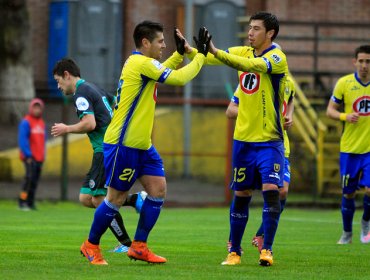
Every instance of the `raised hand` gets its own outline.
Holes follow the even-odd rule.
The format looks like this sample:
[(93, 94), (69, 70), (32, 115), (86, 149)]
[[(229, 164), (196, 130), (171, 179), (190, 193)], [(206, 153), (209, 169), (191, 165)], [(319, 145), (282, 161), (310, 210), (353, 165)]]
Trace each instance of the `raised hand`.
[(180, 37), (178, 34), (178, 31), (176, 27), (174, 29), (174, 37), (177, 50), (178, 53), (182, 55), (184, 55), (185, 51), (185, 39)]
[(197, 47), (198, 52), (204, 54), (206, 57), (209, 50), (209, 45), (212, 37), (209, 33), (207, 29), (205, 27), (201, 27), (199, 30), (199, 34), (197, 39), (195, 36), (193, 38)]

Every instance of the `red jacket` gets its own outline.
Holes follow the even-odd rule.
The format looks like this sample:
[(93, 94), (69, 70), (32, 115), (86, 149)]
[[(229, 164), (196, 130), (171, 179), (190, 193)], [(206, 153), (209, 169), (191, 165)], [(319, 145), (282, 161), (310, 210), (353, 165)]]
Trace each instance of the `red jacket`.
[(45, 159), (45, 154), (46, 136), (45, 125), (44, 120), (40, 117), (35, 117), (30, 114), (27, 114), (20, 123), (19, 128), (18, 140), (19, 144), (20, 152), (20, 156), (22, 160), (32, 157), (35, 160), (42, 163)]

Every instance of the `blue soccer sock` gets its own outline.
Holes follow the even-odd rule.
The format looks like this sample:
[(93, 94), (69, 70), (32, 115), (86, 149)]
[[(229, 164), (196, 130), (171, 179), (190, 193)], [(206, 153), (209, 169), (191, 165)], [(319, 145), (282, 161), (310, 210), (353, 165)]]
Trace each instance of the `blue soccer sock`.
[(346, 232), (352, 232), (352, 227), (353, 219), (355, 211), (355, 202), (354, 198), (350, 199), (347, 199), (347, 198), (343, 196), (342, 199), (342, 204), (341, 209), (343, 225), (343, 230)]
[(266, 191), (263, 191), (264, 203), (262, 218), (263, 219), (264, 235), (264, 240), (263, 249), (272, 250), (272, 246), (277, 229), (280, 215), (281, 209), (279, 198), (279, 191), (275, 190), (270, 190)]
[(261, 222), (260, 226), (255, 235), (258, 236), (263, 236), (264, 232), (263, 222)]
[(96, 245), (100, 243), (100, 239), (102, 235), (103, 235), (110, 225), (112, 221), (118, 212), (120, 208), (116, 206), (111, 203), (105, 198), (103, 202), (99, 205), (95, 212), (94, 217), (94, 219), (90, 230), (89, 239), (88, 237), (89, 242)]
[(362, 219), (365, 221), (369, 221), (370, 219), (370, 196), (369, 196), (365, 194), (364, 196), (363, 203), (364, 211)]
[(239, 255), (241, 255), (240, 246), (241, 246), (241, 242), (249, 216), (249, 204), (251, 200), (251, 197), (243, 197), (235, 195), (232, 203), (230, 209), (230, 235), (232, 246), (230, 252), (235, 252)]
[(139, 241), (146, 242), (149, 234), (152, 229), (154, 226), (159, 216), (164, 200), (163, 198), (158, 198), (152, 197), (148, 195), (144, 201), (141, 211), (139, 220), (134, 240)]
[[(262, 236), (264, 235), (264, 231), (263, 222), (261, 222), (261, 224), (259, 228), (256, 233), (256, 236)], [(283, 211), (286, 203), (286, 199), (282, 200), (280, 200), (280, 215)], [(280, 219), (280, 216), (279, 217)]]

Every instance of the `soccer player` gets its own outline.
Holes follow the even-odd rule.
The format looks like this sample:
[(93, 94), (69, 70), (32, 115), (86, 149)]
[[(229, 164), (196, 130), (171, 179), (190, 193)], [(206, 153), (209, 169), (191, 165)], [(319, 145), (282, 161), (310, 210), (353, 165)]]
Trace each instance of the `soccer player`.
[(35, 195), (41, 173), (43, 163), (45, 159), (46, 143), (46, 127), (42, 115), (44, 108), (44, 103), (41, 99), (35, 98), (29, 103), (29, 112), (22, 120), (19, 125), (19, 131), (18, 138), (20, 153), (20, 157), (24, 164), (26, 172), (19, 199), (19, 209), (25, 211), (36, 210), (35, 201)]
[[(289, 159), (290, 151), (290, 146), (287, 131), (293, 124), (293, 117), (294, 105), (293, 100), (295, 93), (295, 88), (294, 83), (291, 76), (287, 76), (286, 86), (284, 96), (283, 112), (284, 120), (284, 154), (285, 158), (284, 163), (284, 180), (283, 187), (279, 189), (279, 194), (281, 213), (284, 209), (289, 189), (290, 179), (290, 163)], [(230, 102), (226, 112), (227, 117), (232, 119), (236, 119), (238, 112), (239, 96), (239, 90), (237, 89), (235, 93)], [(262, 222), (255, 235), (252, 240), (252, 244), (260, 251), (262, 250), (264, 229)], [(232, 245), (229, 237), (228, 248), (229, 253)]]
[[(273, 264), (272, 245), (276, 232), (280, 215), (279, 188), (283, 186), (284, 155), (283, 136), (283, 121), (282, 110), (286, 77), (288, 73), (288, 67), (285, 54), (272, 43), (279, 31), (279, 23), (275, 15), (265, 12), (258, 12), (250, 18), (248, 37), (250, 46), (231, 47), (226, 52), (216, 48), (211, 41), (210, 46), (210, 53), (206, 59), (206, 64), (215, 65), (225, 64), (238, 70), (239, 82), (239, 107), (234, 134), (233, 153), (233, 179), (230, 186), (234, 191), (234, 197), (230, 209), (231, 243), (231, 251), (222, 265), (236, 265), (241, 263), (241, 250), (240, 246), (249, 215), (249, 206), (253, 189), (262, 187), (264, 202), (263, 212), (264, 240), (259, 260), (260, 265), (269, 266)], [(195, 54), (195, 50), (190, 48), (187, 42), (185, 42), (186, 52), (191, 57)]]
[(205, 28), (200, 28), (197, 47), (198, 51), (192, 62), (180, 69), (174, 70), (183, 60), (185, 39), (179, 38), (175, 29), (175, 39), (177, 50), (172, 56), (162, 63), (158, 61), (162, 56), (162, 52), (166, 46), (163, 34), (163, 26), (159, 23), (148, 21), (143, 21), (136, 26), (133, 35), (136, 49), (126, 61), (123, 67), (117, 92), (117, 103), (112, 120), (104, 137), (104, 152), (106, 173), (107, 177), (108, 193), (103, 203), (97, 208), (88, 239), (81, 245), (81, 251), (92, 264), (102, 265), (107, 264), (101, 254), (99, 245), (101, 237), (111, 222), (113, 216), (117, 213), (129, 190), (138, 178), (148, 195), (144, 202), (133, 242), (127, 254), (132, 259), (145, 261), (149, 263), (166, 263), (166, 258), (156, 255), (147, 248), (147, 239), (159, 216), (164, 200), (166, 192), (166, 182), (163, 163), (158, 153), (151, 142), (151, 138), (157, 94), (157, 83), (163, 83), (171, 85), (183, 85), (195, 77), (201, 69), (208, 51), (211, 38)]
[[(79, 195), (79, 200), (85, 207), (92, 208), (96, 208), (103, 200), (107, 192), (105, 185), (104, 159), (103, 150), (103, 138), (108, 125), (110, 123), (112, 115), (112, 106), (115, 102), (115, 97), (93, 84), (81, 79), (80, 70), (78, 66), (72, 59), (65, 58), (57, 62), (53, 70), (54, 77), (58, 84), (58, 88), (66, 95), (73, 95), (73, 100), (76, 111), (80, 121), (72, 125), (67, 125), (63, 123), (55, 123), (51, 130), (51, 134), (55, 137), (70, 133), (86, 133), (88, 136), (94, 151), (91, 167), (87, 174)], [(111, 230), (120, 243), (113, 251), (116, 252), (127, 252), (128, 248), (131, 244), (131, 240), (128, 235), (121, 216), (118, 212), (109, 226)], [(124, 205), (136, 206), (138, 213), (145, 197), (144, 192), (130, 196)]]
[[(342, 188), (342, 202), (341, 209), (343, 225), (343, 233), (337, 244), (348, 244), (352, 242), (352, 226), (355, 209), (355, 195), (357, 190), (361, 187), (365, 187), (365, 193), (363, 201), (363, 205), (364, 209), (361, 222), (361, 232), (360, 239), (362, 243), (370, 243), (369, 223), (370, 219), (370, 147), (369, 143), (370, 127), (370, 45), (362, 45), (355, 50), (355, 56), (353, 63), (356, 69), (355, 73), (349, 74), (340, 78), (337, 82), (327, 108), (327, 116), (333, 119), (343, 122), (343, 131), (340, 143), (340, 172)], [(341, 104), (344, 109), (340, 110)]]

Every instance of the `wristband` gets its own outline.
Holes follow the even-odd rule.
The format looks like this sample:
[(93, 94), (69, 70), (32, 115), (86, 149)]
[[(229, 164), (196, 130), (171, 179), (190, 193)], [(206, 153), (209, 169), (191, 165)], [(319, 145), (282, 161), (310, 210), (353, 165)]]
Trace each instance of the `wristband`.
[(346, 121), (347, 114), (345, 113), (340, 113), (339, 118), (341, 121)]

